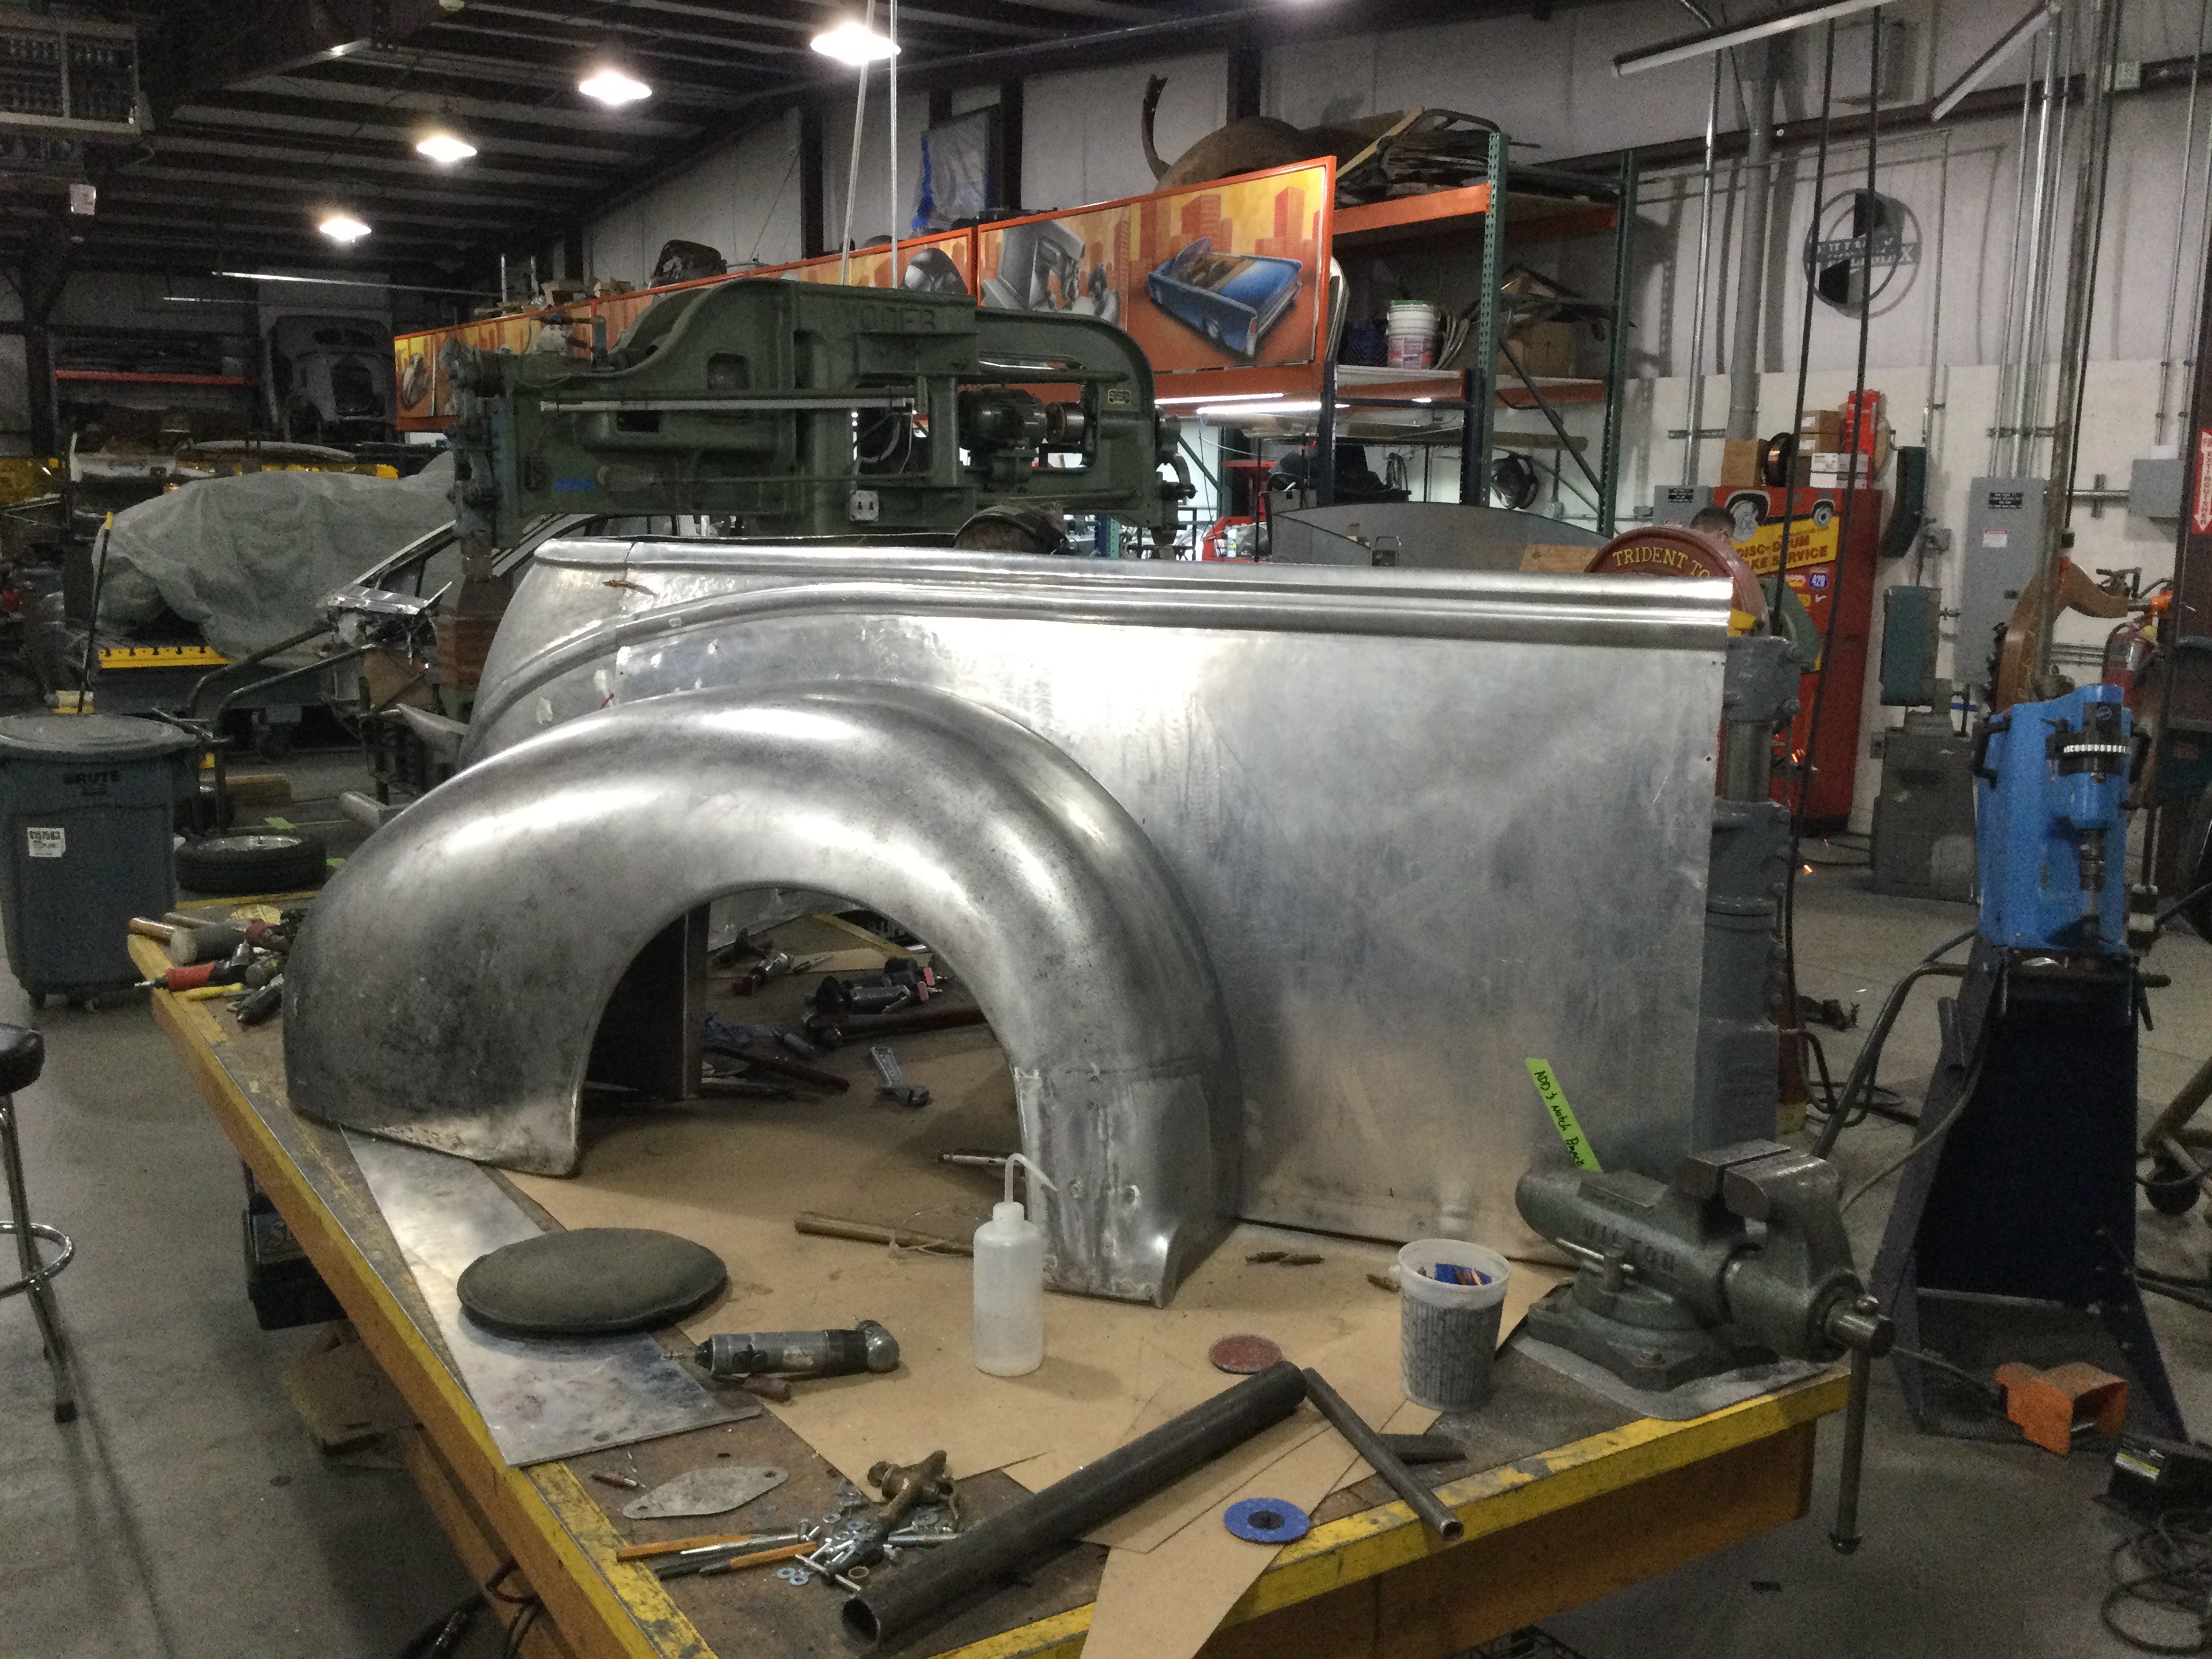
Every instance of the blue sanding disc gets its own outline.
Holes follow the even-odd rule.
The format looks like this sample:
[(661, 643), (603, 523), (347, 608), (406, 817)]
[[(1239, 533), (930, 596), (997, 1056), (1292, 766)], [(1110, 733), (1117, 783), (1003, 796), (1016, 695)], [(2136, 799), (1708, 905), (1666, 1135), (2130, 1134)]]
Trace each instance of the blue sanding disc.
[(1310, 1528), (1310, 1519), (1303, 1510), (1285, 1501), (1265, 1498), (1255, 1498), (1239, 1501), (1224, 1510), (1224, 1521), (1227, 1529), (1238, 1537), (1255, 1542), (1282, 1544), (1304, 1537)]

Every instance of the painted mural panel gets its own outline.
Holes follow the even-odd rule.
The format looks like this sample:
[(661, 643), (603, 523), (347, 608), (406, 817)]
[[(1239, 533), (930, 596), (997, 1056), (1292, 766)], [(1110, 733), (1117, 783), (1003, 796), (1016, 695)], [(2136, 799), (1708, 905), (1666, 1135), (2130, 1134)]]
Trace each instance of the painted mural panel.
[(985, 305), (1004, 309), (1066, 312), (1097, 316), (1129, 331), (1159, 374), (1317, 362), (1324, 325), (1334, 162), (1324, 161), (1061, 213), (982, 227), (977, 233), (978, 295)]

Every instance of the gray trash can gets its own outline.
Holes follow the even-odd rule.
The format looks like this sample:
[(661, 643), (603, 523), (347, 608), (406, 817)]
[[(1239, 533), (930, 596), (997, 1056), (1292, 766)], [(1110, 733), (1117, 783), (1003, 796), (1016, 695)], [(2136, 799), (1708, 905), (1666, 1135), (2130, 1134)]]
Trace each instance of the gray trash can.
[(142, 976), (127, 952), (127, 921), (134, 915), (159, 915), (175, 903), (174, 808), (194, 790), (196, 742), (189, 734), (156, 720), (117, 716), (37, 714), (0, 717), (0, 817), (3, 817), (8, 851), (0, 863), (0, 898), (9, 966), (31, 996), (92, 992), (133, 983)]

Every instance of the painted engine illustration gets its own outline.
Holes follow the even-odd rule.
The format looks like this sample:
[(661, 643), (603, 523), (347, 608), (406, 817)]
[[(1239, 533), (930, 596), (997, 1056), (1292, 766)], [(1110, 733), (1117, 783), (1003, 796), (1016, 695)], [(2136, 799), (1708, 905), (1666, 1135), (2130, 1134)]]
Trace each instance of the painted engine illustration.
[(983, 279), (982, 302), (998, 308), (1024, 311), (1060, 311), (1096, 316), (1113, 324), (1121, 322), (1121, 296), (1106, 261), (1091, 261), (1085, 238), (1055, 221), (1040, 220), (1012, 224), (1005, 232), (996, 274)]

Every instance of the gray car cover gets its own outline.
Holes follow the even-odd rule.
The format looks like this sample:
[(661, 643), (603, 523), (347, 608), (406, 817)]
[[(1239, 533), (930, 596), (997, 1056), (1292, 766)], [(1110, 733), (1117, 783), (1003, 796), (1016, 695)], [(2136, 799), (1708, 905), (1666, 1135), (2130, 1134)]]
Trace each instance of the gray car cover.
[(240, 656), (302, 632), (321, 618), (319, 600), (389, 554), (451, 519), (452, 458), (442, 456), (413, 477), (394, 480), (346, 473), (271, 471), (197, 481), (116, 514), (107, 548), (99, 618), (103, 630), (128, 637), (168, 610), (199, 627), (208, 644), (228, 655)]

